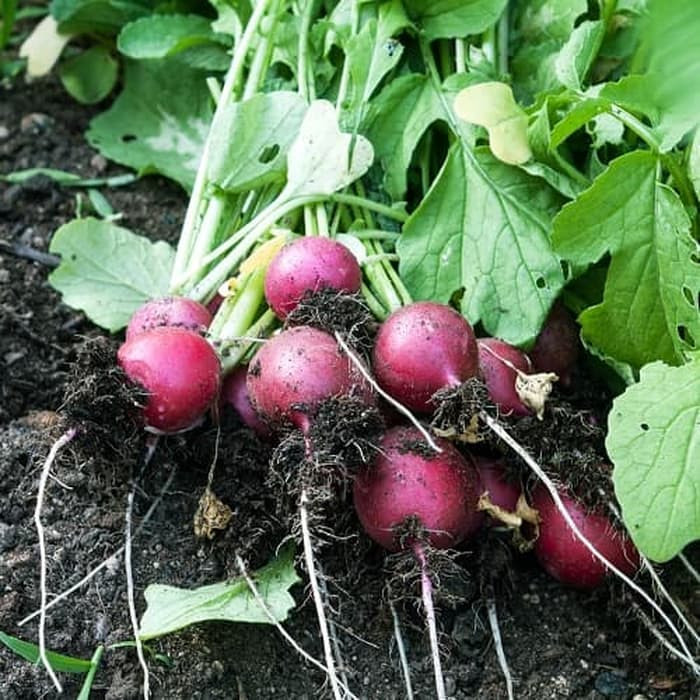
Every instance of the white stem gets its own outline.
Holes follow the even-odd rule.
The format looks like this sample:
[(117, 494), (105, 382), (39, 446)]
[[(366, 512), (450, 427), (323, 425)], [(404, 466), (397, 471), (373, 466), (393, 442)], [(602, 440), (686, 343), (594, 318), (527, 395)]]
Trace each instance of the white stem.
[(700, 573), (691, 563), (683, 553), (679, 553), (678, 557), (683, 564), (696, 581), (696, 582), (700, 583)]
[(389, 605), (393, 620), (394, 633), (402, 671), (406, 692), (406, 700), (412, 700), (414, 698), (409, 665), (399, 619), (394, 604), (390, 600)]
[[(276, 618), (263, 598), (251, 576), (250, 576), (240, 555), (236, 555), (236, 563), (243, 577), (251, 591), (256, 601), (270, 621), (286, 641), (291, 645), (294, 650), (310, 663), (324, 673), (328, 675), (328, 669), (323, 664), (301, 647), (298, 643), (287, 631)], [(341, 686), (343, 690), (349, 698), (356, 700), (356, 696), (346, 687)]]
[(488, 617), (498, 661), (506, 682), (508, 700), (515, 700), (512, 678), (504, 649), (498, 620), (496, 604), (494, 599), (489, 597), (486, 602)]
[(62, 693), (62, 686), (55, 673), (48, 659), (46, 652), (46, 640), (45, 636), (47, 601), (47, 559), (43, 525), (41, 521), (41, 511), (43, 507), (46, 486), (51, 467), (59, 451), (75, 437), (77, 429), (70, 429), (54, 442), (43, 465), (39, 481), (34, 517), (40, 552), (40, 600), (38, 637), (39, 645), (39, 656), (58, 693)]
[(650, 595), (635, 582), (599, 552), (583, 534), (565, 507), (555, 485), (540, 466), (514, 438), (496, 421), (482, 410), (480, 417), (495, 434), (517, 453), (539, 478), (547, 489), (570, 530), (592, 555), (596, 559), (634, 591), (658, 614), (678, 641), (683, 653), (678, 657), (690, 666), (694, 674), (700, 675), (700, 667), (695, 660), (680, 632), (668, 616)]
[(308, 497), (306, 490), (302, 490), (299, 509), (305, 560), (309, 577), (310, 585), (315, 606), (322, 640), (328, 676), (335, 700), (342, 700), (339, 683), (336, 672), (325, 611), (324, 603), (321, 596), (316, 573), (314, 557), (308, 520), (308, 511), (307, 507)]
[(425, 612), (426, 624), (428, 629), (435, 683), (437, 700), (446, 700), (447, 697), (439, 650), (436, 616), (433, 601), (433, 585), (429, 573), (424, 550), (420, 544), (415, 544), (413, 550), (421, 570), (421, 588), (422, 600)]
[(139, 634), (139, 627), (135, 603), (134, 590), (134, 583), (132, 565), (132, 537), (131, 526), (136, 483), (134, 482), (128, 495), (125, 519), (125, 552), (124, 565), (126, 578), (128, 607), (138, 659), (143, 671), (143, 695), (145, 700), (150, 697), (150, 678), (148, 666), (143, 651), (143, 646)]
[[(59, 594), (45, 605), (44, 609), (48, 610), (66, 598), (89, 582), (94, 576), (107, 567), (114, 566), (118, 558), (124, 551), (125, 548), (123, 544), (119, 549), (87, 573), (82, 579), (72, 586)], [(138, 535), (143, 529), (150, 519), (173, 481), (175, 474), (175, 468), (173, 468), (159, 494), (147, 511), (134, 533), (134, 537)], [(18, 622), (18, 626), (21, 626), (33, 619), (41, 613), (41, 607)]]
[(373, 387), (376, 392), (395, 408), (407, 417), (412, 424), (419, 430), (431, 448), (440, 454), (442, 450), (435, 442), (429, 431), (416, 419), (409, 409), (382, 390), (360, 360), (350, 348), (339, 333), (336, 331), (335, 336), (337, 342), (363, 376), (368, 383)]

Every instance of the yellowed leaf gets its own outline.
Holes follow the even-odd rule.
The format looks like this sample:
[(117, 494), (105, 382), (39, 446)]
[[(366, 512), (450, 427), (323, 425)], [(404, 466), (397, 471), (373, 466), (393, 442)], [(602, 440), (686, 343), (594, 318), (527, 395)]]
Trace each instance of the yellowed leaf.
[(56, 20), (49, 14), (39, 23), (21, 45), (19, 53), (20, 57), (27, 58), (27, 74), (29, 78), (41, 77), (49, 73), (58, 60), (65, 46), (69, 42), (73, 35), (60, 33)]
[(470, 86), (460, 91), (455, 98), (454, 106), (455, 112), (460, 119), (487, 128), (490, 146), (494, 156), (505, 163), (516, 164), (527, 162), (532, 156), (527, 137), (527, 115), (515, 101), (511, 88), (507, 84), (498, 82), (487, 82)]

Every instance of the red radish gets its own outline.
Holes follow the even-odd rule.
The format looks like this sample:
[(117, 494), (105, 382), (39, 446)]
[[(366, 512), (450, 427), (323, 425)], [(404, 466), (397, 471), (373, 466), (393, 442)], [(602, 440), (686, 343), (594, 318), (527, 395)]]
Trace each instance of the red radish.
[(481, 488), (481, 493), (488, 492), (490, 501), (495, 505), (508, 512), (514, 512), (522, 490), (512, 482), (506, 479), (505, 465), (501, 460), (478, 456), (473, 456), (473, 460), (480, 478)]
[(251, 402), (260, 416), (272, 426), (288, 420), (305, 434), (309, 431), (311, 421), (320, 403), (331, 397), (354, 394), (367, 403), (374, 403), (373, 393), (359, 371), (346, 354), (342, 352), (334, 338), (323, 331), (306, 326), (299, 326), (285, 331), (267, 340), (255, 356), (248, 369), (247, 386)]
[(167, 297), (148, 301), (133, 314), (126, 329), (126, 340), (130, 339), (136, 335), (150, 329), (158, 327), (177, 327), (202, 333), (207, 329), (212, 319), (212, 314), (201, 304), (191, 299), (180, 297)]
[(288, 243), (277, 253), (270, 263), (266, 273), (264, 285), (265, 296), (270, 306), (278, 317), (283, 320), (292, 312), (307, 292), (316, 292), (322, 289), (333, 289), (341, 292), (354, 293), (360, 290), (361, 282), (361, 269), (356, 259), (347, 247), (335, 240), (325, 237), (307, 236)]
[(431, 399), (434, 393), (443, 388), (457, 386), (477, 374), (478, 368), (478, 355), (475, 337), (471, 326), (458, 312), (448, 306), (432, 302), (417, 302), (399, 309), (389, 316), (379, 329), (373, 354), (373, 370), (379, 385), (394, 398), (414, 411), (426, 413), (434, 409)]
[(217, 395), (220, 382), (220, 365), (218, 357), (212, 347), (203, 337), (192, 331), (174, 327), (162, 327), (144, 331), (132, 337), (121, 346), (118, 352), (118, 363), (130, 380), (142, 386), (150, 395), (144, 411), (144, 417), (147, 427), (159, 432), (168, 433), (178, 432), (192, 427), (200, 421)]
[(230, 405), (234, 409), (244, 425), (251, 429), (261, 438), (268, 438), (271, 434), (270, 428), (262, 421), (251, 404), (246, 383), (248, 366), (239, 366), (226, 376), (221, 389), (221, 403)]
[(519, 415), (528, 415), (533, 412), (522, 402), (515, 388), (518, 369), (526, 374), (531, 372), (531, 363), (527, 356), (519, 350), (506, 342), (495, 338), (481, 338), (477, 340), (479, 364), (480, 371), (491, 398), (501, 411), (505, 413)]
[[(394, 427), (382, 439), (376, 461), (357, 475), (354, 487), (354, 502), (359, 519), (368, 535), (387, 550), (394, 551), (409, 547), (421, 570), (421, 591), (430, 641), (437, 697), (445, 698), (446, 694), (440, 659), (435, 612), (433, 602), (433, 584), (428, 565), (425, 548), (426, 542), (437, 548), (454, 547), (478, 530), (484, 518), (476, 508), (480, 486), (477, 472), (450, 443), (441, 439), (435, 440), (441, 452), (432, 451), (419, 430), (413, 427)], [(406, 529), (417, 529), (415, 536)]]
[[(582, 589), (592, 589), (601, 584), (606, 576), (607, 569), (574, 534), (544, 486), (540, 484), (533, 493), (532, 504), (540, 513), (540, 533), (534, 548), (535, 554), (542, 567), (553, 577), (565, 584)], [(639, 555), (633, 543), (625, 534), (614, 529), (608, 517), (598, 512), (588, 512), (581, 503), (571, 496), (560, 491), (559, 494), (567, 511), (581, 532), (602, 555), (625, 574), (632, 575), (638, 570), (640, 563)]]
[[(359, 519), (368, 535), (387, 550), (398, 551), (402, 545), (398, 538), (402, 526), (414, 517), (426, 531), (428, 543), (437, 548), (455, 547), (480, 527), (484, 517), (475, 508), (481, 488), (476, 470), (450, 443), (442, 439), (435, 439), (442, 452), (435, 452), (427, 444), (421, 432), (414, 427), (396, 427), (387, 431), (379, 446), (378, 455), (374, 463), (361, 471), (356, 478), (354, 488), (354, 502)], [(404, 546), (413, 545), (407, 541)]]
[(552, 372), (559, 376), (559, 383), (566, 388), (571, 385), (573, 371), (579, 356), (579, 333), (578, 328), (572, 316), (561, 302), (556, 302), (552, 308), (529, 354), (534, 368), (537, 372)]

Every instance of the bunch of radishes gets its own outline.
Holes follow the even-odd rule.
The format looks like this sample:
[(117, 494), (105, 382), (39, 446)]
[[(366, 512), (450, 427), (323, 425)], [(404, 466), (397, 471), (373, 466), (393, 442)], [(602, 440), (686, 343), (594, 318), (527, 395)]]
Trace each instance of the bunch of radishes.
[[(432, 302), (415, 302), (396, 311), (378, 328), (370, 369), (340, 346), (336, 337), (320, 329), (303, 326), (284, 329), (264, 342), (252, 359), (246, 373), (238, 368), (221, 383), (219, 358), (205, 335), (211, 316), (205, 307), (184, 298), (150, 302), (135, 314), (128, 328), (126, 341), (119, 351), (119, 362), (129, 378), (143, 386), (150, 396), (143, 413), (147, 429), (168, 434), (197, 426), (221, 394), (235, 406), (243, 420), (259, 433), (271, 435), (284, 426), (294, 426), (305, 435), (307, 456), (314, 452), (308, 435), (319, 407), (327, 400), (347, 395), (371, 407), (379, 403), (373, 385), (407, 408), (427, 418), (436, 407), (436, 393), (476, 377), (484, 382), (494, 404), (506, 415), (530, 415), (534, 409), (518, 386), (534, 372), (552, 372), (568, 384), (578, 348), (575, 329), (562, 308), (556, 306), (530, 356), (497, 338), (477, 338), (468, 322), (452, 307)], [(488, 469), (478, 467), (483, 461), (439, 438), (427, 439), (425, 429), (400, 425), (389, 429), (376, 446), (376, 454), (355, 478), (354, 501), (359, 518), (368, 535), (388, 550), (411, 549), (418, 554), (423, 545), (454, 548), (478, 531), (484, 519), (477, 507), (478, 498), (486, 489), (496, 506), (512, 511), (514, 486), (506, 484), (505, 500), (496, 492), (493, 462)], [(361, 268), (347, 247), (327, 237), (304, 237), (286, 245), (270, 263), (265, 276), (265, 299), (283, 321), (302, 299), (325, 288), (353, 294), (361, 288)], [(605, 575), (605, 568), (575, 539), (544, 489), (536, 488), (531, 498), (540, 515), (540, 535), (534, 550), (545, 568), (562, 581), (583, 587), (597, 585)], [(563, 493), (564, 503), (582, 531), (610, 561), (627, 573), (637, 567), (637, 557), (628, 539), (613, 529), (605, 515), (587, 512), (571, 494)]]

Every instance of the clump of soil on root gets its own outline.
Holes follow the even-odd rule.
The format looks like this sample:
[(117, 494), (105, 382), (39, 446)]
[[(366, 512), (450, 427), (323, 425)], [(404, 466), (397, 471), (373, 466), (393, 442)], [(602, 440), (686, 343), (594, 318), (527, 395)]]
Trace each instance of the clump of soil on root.
[(360, 294), (347, 294), (327, 288), (316, 291), (307, 292), (297, 306), (288, 316), (285, 323), (286, 328), (305, 325), (313, 327), (333, 335), (338, 332), (350, 346), (366, 360), (370, 357), (378, 325)]
[(64, 397), (59, 412), (68, 424), (78, 428), (75, 444), (90, 452), (98, 452), (108, 458), (118, 455), (132, 455), (141, 451), (145, 440), (141, 412), (146, 403), (148, 396), (144, 390), (130, 382), (117, 363), (117, 342), (104, 337), (98, 337), (86, 340), (78, 347), (76, 360), (71, 367)]

